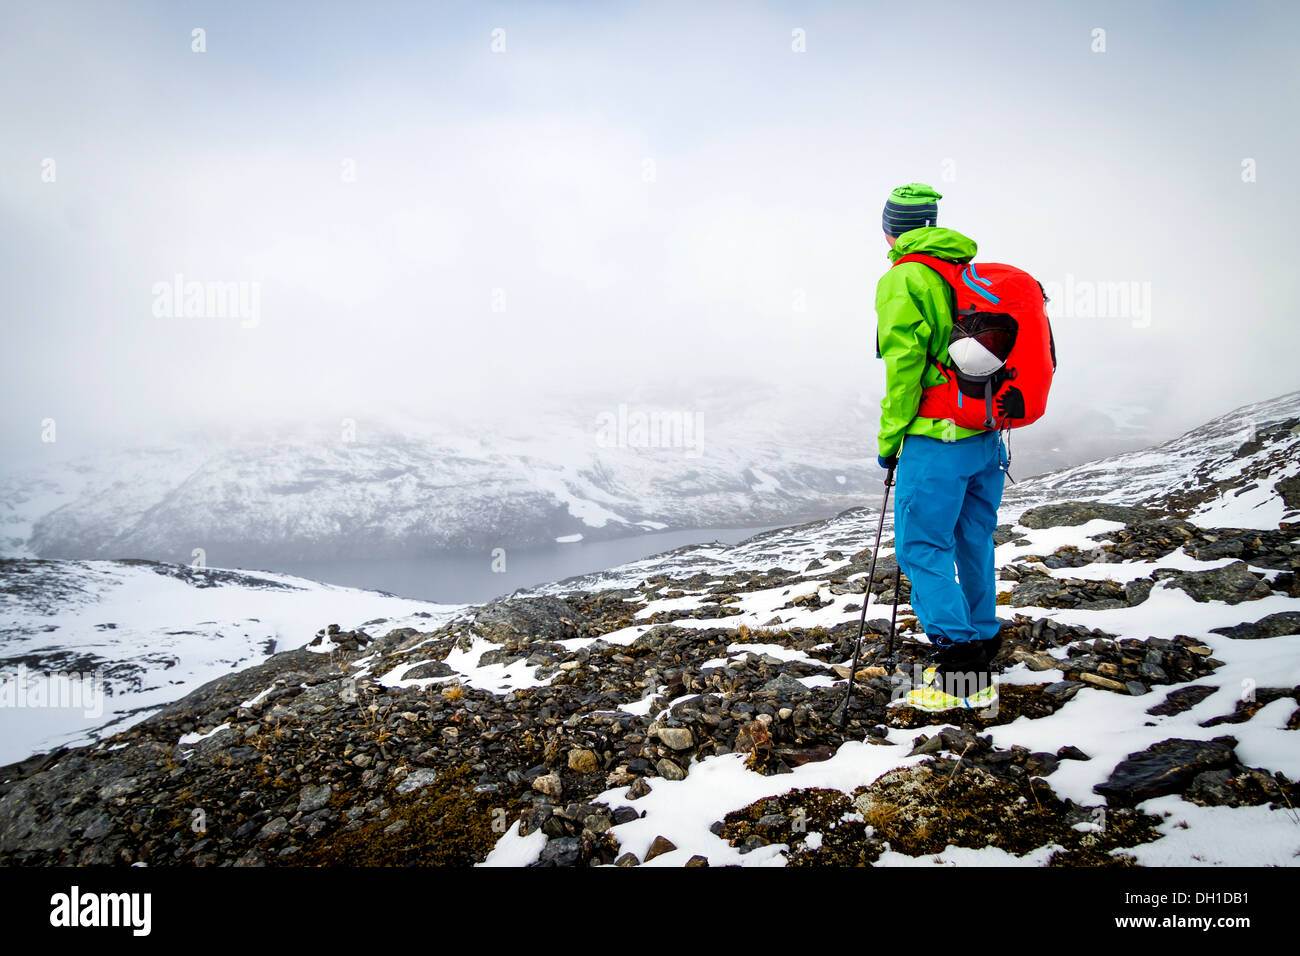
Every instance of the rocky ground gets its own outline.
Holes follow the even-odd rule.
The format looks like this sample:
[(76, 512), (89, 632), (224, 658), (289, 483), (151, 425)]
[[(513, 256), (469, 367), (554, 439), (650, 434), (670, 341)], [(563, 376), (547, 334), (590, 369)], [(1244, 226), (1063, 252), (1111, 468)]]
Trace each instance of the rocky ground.
[[(273, 655), (266, 663), (214, 681), (139, 725), (94, 747), (47, 755), (0, 771), (0, 862), (27, 864), (134, 863), (216, 865), (483, 862), (501, 839), (531, 840), (537, 865), (636, 864), (682, 850), (660, 834), (639, 852), (622, 845), (619, 828), (642, 818), (636, 802), (664, 783), (684, 780), (712, 757), (741, 754), (747, 772), (771, 779), (769, 795), (715, 819), (712, 834), (742, 855), (780, 845), (791, 865), (874, 863), (885, 851), (918, 856), (956, 847), (997, 847), (1018, 856), (1051, 845), (1050, 864), (1132, 863), (1126, 848), (1159, 839), (1158, 819), (1138, 804), (1169, 793), (1203, 806), (1291, 808), (1300, 798), (1293, 780), (1240, 758), (1231, 725), (1210, 739), (1170, 737), (1116, 762), (1087, 804), (1060, 797), (1051, 784), (1060, 766), (1094, 757), (1071, 739), (1049, 749), (995, 746), (989, 728), (1049, 717), (1086, 693), (1142, 698), (1151, 716), (1181, 715), (1214, 693), (1221, 661), (1203, 639), (1120, 636), (1054, 619), (1042, 609), (1110, 610), (1140, 606), (1161, 582), (1198, 602), (1236, 607), (1239, 621), (1220, 630), (1224, 641), (1270, 640), (1300, 633), (1300, 610), (1252, 615), (1269, 598), (1300, 599), (1300, 532), (1208, 529), (1148, 512), (1067, 503), (1031, 511), (999, 531), (1000, 542), (1023, 551), (1033, 530), (1078, 527), (1097, 520), (1119, 524), (1100, 545), (1018, 554), (1000, 568), (1009, 616), (997, 668), (1010, 676), (993, 711), (926, 715), (895, 702), (926, 651), (904, 603), (893, 662), (888, 659), (888, 620), (873, 616), (845, 726), (838, 722), (870, 553), (830, 552), (804, 570), (651, 578), (635, 588), (525, 598), (492, 604), (428, 633), (405, 627), (380, 636), (330, 627), (309, 648)], [(849, 789), (790, 787), (776, 779), (808, 764), (832, 760), (848, 744), (894, 748), (913, 761)], [(1259, 709), (1284, 697), (1296, 704), (1285, 728), (1300, 729), (1300, 686), (1257, 686), (1252, 697), (1198, 722), (1202, 727), (1245, 724)], [(1051, 573), (1100, 563), (1157, 564), (1122, 582)], [(888, 553), (876, 567), (872, 601), (891, 600), (896, 568)], [(1200, 571), (1157, 566), (1175, 553), (1232, 560)], [(702, 866), (710, 855), (694, 853), (679, 863)]]
[[(1240, 514), (1239, 500), (1270, 486), (1289, 520), (1299, 418), (1263, 423), (1249, 441), (1212, 454), (1187, 487), (1137, 501), (1051, 500), (1009, 509), (997, 535), (1000, 702), (989, 710), (924, 714), (903, 701), (928, 652), (887, 539), (871, 582), (861, 513), (761, 536), (726, 552), (697, 548), (594, 578), (475, 608), (433, 628), (323, 628), (313, 643), (214, 680), (135, 726), (94, 745), (36, 756), (0, 770), (0, 863), (199, 865), (438, 864), (589, 865), (895, 865), (928, 861), (1093, 865), (1157, 863), (1300, 863), (1300, 737), (1300, 525), (1292, 520), (1212, 527), (1214, 514)], [(872, 603), (851, 706), (841, 711), (866, 587)], [(900, 601), (892, 646), (887, 607)]]

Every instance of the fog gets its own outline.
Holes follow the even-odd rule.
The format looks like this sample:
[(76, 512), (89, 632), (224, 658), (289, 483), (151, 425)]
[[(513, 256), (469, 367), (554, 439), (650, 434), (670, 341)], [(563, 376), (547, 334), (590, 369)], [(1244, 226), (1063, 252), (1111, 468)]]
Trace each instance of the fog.
[[(891, 187), (923, 180), (943, 192), (939, 221), (976, 239), (982, 260), (1017, 263), (1053, 288), (1059, 371), (1048, 416), (1057, 435), (1096, 410), (1169, 436), (1236, 406), (1298, 388), (1297, 257), (1296, 7), (1291, 4), (472, 4), (47, 3), (6, 4), (0, 12), (0, 283), (5, 345), (0, 352), (0, 458), (14, 466), (52, 454), (41, 423), (57, 422), (59, 453), (154, 439), (174, 428), (343, 416), (494, 417), (524, 426), (541, 406), (610, 402), (651, 389), (688, 409), (701, 386), (792, 392), (791, 417), (824, 415), (828, 404), (882, 389), (883, 368), (874, 357), (874, 286), (888, 264), (879, 211)], [(237, 297), (194, 316), (165, 298), (173, 282), (234, 289)]]

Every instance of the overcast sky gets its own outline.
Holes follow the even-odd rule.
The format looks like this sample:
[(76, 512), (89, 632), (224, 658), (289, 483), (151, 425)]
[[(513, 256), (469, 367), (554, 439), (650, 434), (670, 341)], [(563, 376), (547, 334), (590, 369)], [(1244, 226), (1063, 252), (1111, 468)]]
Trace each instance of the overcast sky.
[[(150, 440), (178, 423), (413, 410), (436, 419), (450, 405), (523, 419), (541, 403), (597, 386), (616, 396), (660, 383), (683, 391), (702, 377), (879, 390), (883, 372), (874, 355), (874, 286), (887, 265), (879, 211), (892, 186), (922, 180), (941, 190), (940, 222), (977, 240), (980, 259), (1015, 263), (1077, 297), (1055, 305), (1060, 374), (1048, 415), (1154, 404), (1169, 434), (1240, 404), (1300, 388), (1297, 268), (1297, 61), (1300, 9), (1293, 3), (756, 4), (748, 3), (4, 3), (0, 8), (0, 306), (0, 453), (13, 462), (40, 450), (41, 420), (54, 418), (60, 442)], [(167, 315), (157, 289), (180, 274), (186, 282), (241, 282), (259, 295), (255, 317)], [(1127, 283), (1137, 293), (1121, 315), (1083, 314), (1100, 283)]]

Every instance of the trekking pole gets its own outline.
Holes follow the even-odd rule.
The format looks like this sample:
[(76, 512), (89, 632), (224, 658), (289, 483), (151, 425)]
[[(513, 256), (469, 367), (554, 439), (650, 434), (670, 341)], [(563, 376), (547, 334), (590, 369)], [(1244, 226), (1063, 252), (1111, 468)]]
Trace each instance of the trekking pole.
[[(885, 492), (878, 522), (876, 540), (869, 571), (866, 579), (858, 633), (848, 679), (848, 683), (839, 721), (839, 728), (846, 726), (849, 706), (853, 692), (854, 682), (865, 625), (867, 606), (871, 596), (871, 589), (882, 537), (884, 519), (894, 475), (894, 467), (889, 467), (885, 479)], [(896, 584), (895, 595), (895, 608), (896, 610), (897, 588)], [(892, 625), (890, 643), (892, 653)]]
[(888, 669), (892, 673), (895, 664), (894, 655), (894, 642), (895, 638), (897, 609), (900, 595), (901, 575), (901, 566), (897, 562), (897, 546), (895, 552), (896, 569), (893, 592), (893, 599), (891, 611), (890, 630), (887, 648), (887, 659)]

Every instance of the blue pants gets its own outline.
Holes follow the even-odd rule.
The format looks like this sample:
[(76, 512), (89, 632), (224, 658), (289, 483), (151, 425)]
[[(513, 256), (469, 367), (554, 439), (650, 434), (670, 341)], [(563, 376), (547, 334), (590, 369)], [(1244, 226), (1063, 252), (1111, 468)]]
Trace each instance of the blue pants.
[(940, 636), (954, 642), (988, 639), (998, 635), (993, 535), (1004, 485), (1006, 453), (998, 432), (989, 432), (949, 442), (920, 435), (906, 435), (896, 468), (895, 549), (899, 564), (911, 583), (911, 603), (924, 630), (932, 642)]

